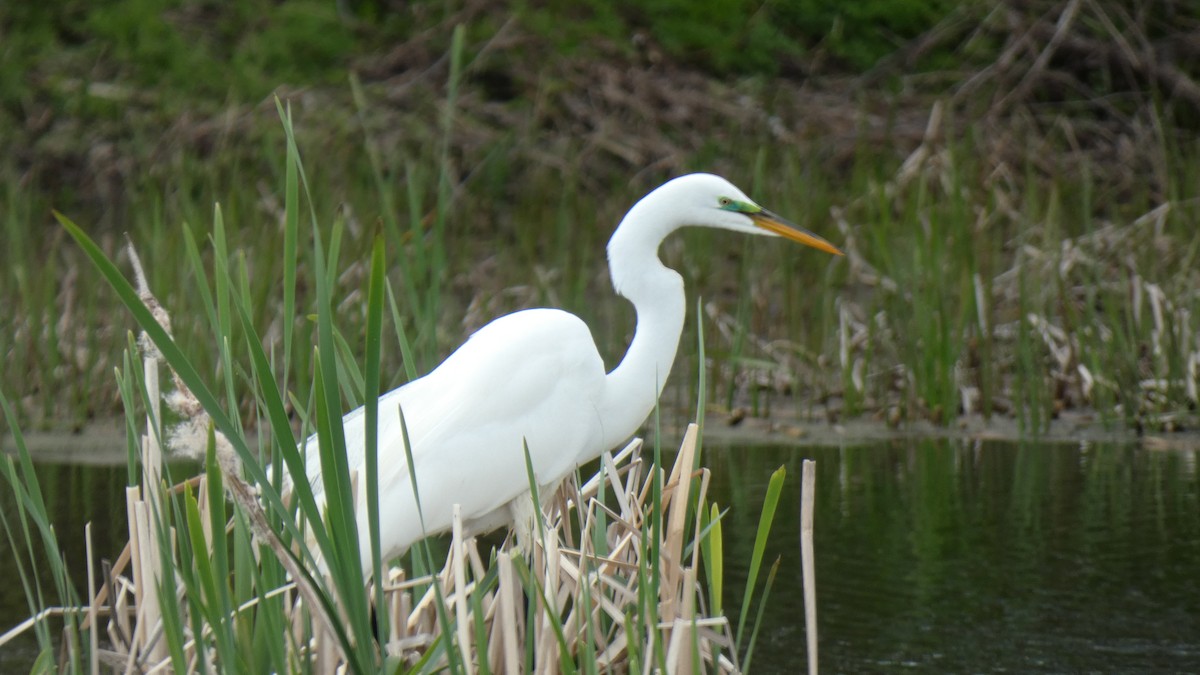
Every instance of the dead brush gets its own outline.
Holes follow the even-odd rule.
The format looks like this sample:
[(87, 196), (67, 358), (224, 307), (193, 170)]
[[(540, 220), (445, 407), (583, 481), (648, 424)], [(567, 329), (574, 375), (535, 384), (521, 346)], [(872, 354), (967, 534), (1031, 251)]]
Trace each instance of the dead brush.
[[(640, 661), (659, 653), (668, 672), (740, 672), (732, 628), (725, 616), (706, 616), (704, 590), (700, 577), (700, 542), (709, 533), (689, 510), (704, 505), (709, 478), (708, 469), (691, 470), (697, 454), (698, 427), (692, 425), (668, 473), (640, 456), (641, 441), (603, 457), (600, 471), (580, 488), (568, 482), (550, 501), (549, 515), (524, 552), (509, 539), (488, 557), (474, 537), (463, 537), (461, 519), (457, 519), (444, 565), (434, 574), (412, 579), (402, 567), (390, 567), (382, 589), (390, 628), (382, 653), (385, 659), (418, 671), (443, 669), (456, 659), (445, 651), (452, 648), (463, 671), (520, 672), (531, 663), (535, 672), (553, 672), (562, 660), (594, 662), (594, 672), (629, 672)], [(82, 630), (94, 632), (101, 617), (107, 617), (105, 647), (93, 639), (90, 658), (119, 672), (228, 672), (205, 645), (212, 636), (185, 631), (184, 670), (173, 662), (163, 635), (162, 603), (153, 580), (164, 576), (159, 561), (180, 555), (156, 537), (147, 520), (150, 509), (137, 488), (130, 489), (131, 540), (83, 611)], [(288, 662), (303, 670), (305, 662), (317, 672), (350, 672), (332, 625), (340, 618), (312, 608), (325, 606), (315, 597), (320, 591), (308, 581), (291, 580), (261, 594), (259, 600), (280, 602), (286, 619)], [(241, 513), (227, 521), (228, 533), (244, 518), (280, 560), (288, 558), (274, 534), (260, 531), (267, 519), (246, 483), (229, 490)], [(206, 475), (175, 486), (170, 492), (209, 495)], [(201, 523), (210, 523), (212, 503), (202, 497), (197, 504)], [(655, 480), (662, 481), (662, 514), (652, 508)], [(179, 607), (187, 606), (187, 586), (180, 584), (173, 590)], [(654, 604), (653, 621), (643, 622), (646, 601)], [(234, 616), (252, 610), (252, 603), (236, 607)], [(657, 517), (665, 527), (658, 536), (653, 533)], [(204, 542), (213, 547), (212, 532), (204, 531)], [(646, 559), (657, 550), (659, 561)]]

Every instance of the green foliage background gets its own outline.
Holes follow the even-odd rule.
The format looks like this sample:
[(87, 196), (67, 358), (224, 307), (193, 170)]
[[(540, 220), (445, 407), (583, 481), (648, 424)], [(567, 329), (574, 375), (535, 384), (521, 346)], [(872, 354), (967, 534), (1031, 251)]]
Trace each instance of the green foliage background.
[[(456, 12), (455, 3), (309, 0), (253, 0), (231, 3), (196, 0), (119, 0), (101, 3), (54, 0), (47, 2), (13, 2), (0, 6), (0, 99), (11, 112), (50, 79), (69, 76), (92, 80), (118, 79), (133, 85), (166, 88), (164, 99), (176, 108), (211, 97), (258, 98), (282, 83), (305, 84), (337, 81), (356, 57), (372, 53), (409, 38)], [(647, 2), (582, 2), (513, 2), (510, 11), (554, 41), (557, 48), (588, 53), (607, 45), (632, 50), (632, 36), (642, 33), (671, 58), (720, 73), (773, 75), (819, 48), (829, 53), (848, 71), (862, 70), (933, 25), (956, 3), (873, 0), (850, 3), (822, 0), (767, 2), (744, 0), (654, 0)]]

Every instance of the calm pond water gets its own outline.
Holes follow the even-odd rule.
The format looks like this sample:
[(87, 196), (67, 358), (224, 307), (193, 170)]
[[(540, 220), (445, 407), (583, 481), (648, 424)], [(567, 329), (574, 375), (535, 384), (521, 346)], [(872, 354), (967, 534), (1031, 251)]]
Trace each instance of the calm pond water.
[(783, 560), (752, 666), (756, 672), (801, 672), (805, 649), (799, 545), (799, 480), (803, 458), (817, 460), (815, 542), (820, 664), (823, 672), (1018, 673), (1200, 673), (1200, 482), (1196, 470), (1197, 453), (1155, 452), (1128, 446), (905, 441), (867, 447), (706, 449), (705, 462), (718, 477), (715, 498), (732, 506), (725, 545), (748, 559), (768, 475), (781, 464), (787, 466), (788, 480), (769, 553)]
[[(805, 656), (799, 545), (799, 487), (802, 459), (817, 460), (815, 543), (822, 672), (1019, 673), (1200, 673), (1200, 488), (1196, 452), (1156, 452), (1120, 445), (1059, 445), (906, 440), (848, 447), (705, 447), (704, 463), (715, 473), (710, 496), (731, 510), (726, 521), (727, 607), (737, 608), (768, 477), (780, 464), (787, 467), (788, 477), (767, 559), (782, 559), (751, 669), (755, 672), (801, 672)], [(71, 560), (83, 560), (83, 522), (93, 520), (97, 542), (111, 559), (123, 541), (125, 467), (85, 467), (56, 464), (39, 467), (58, 530)], [(5, 629), (28, 615), (7, 540), (0, 540), (0, 626)], [(0, 672), (27, 672), (32, 654), (30, 643), (0, 650)], [(12, 494), (0, 487), (0, 510), (12, 514)]]

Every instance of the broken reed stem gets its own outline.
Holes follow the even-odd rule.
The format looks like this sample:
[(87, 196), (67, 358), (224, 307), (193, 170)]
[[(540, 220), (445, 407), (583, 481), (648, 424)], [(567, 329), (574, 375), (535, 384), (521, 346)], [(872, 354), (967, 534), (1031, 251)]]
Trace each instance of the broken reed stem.
[(815, 495), (815, 461), (806, 459), (802, 463), (801, 522), (801, 548), (808, 667), (809, 675), (818, 675), (817, 615), (813, 540), (813, 518)]
[(471, 659), (470, 623), (468, 617), (467, 589), (463, 535), (463, 523), (460, 504), (453, 504), (452, 548), (454, 592), (459, 600), (456, 604), (457, 629), (458, 646), (462, 654), (465, 671), (469, 675), (474, 672)]
[[(89, 634), (89, 675), (99, 675), (97, 603), (89, 602), (87, 609), (87, 618)], [(92, 523), (88, 522), (85, 526), (85, 542), (88, 592), (88, 599), (96, 597), (95, 574), (93, 551)]]
[[(148, 354), (144, 358), (145, 383), (147, 394), (146, 433), (142, 440), (143, 453), (143, 502), (137, 510), (143, 521), (139, 526), (139, 532), (146, 535), (143, 551), (143, 581), (146, 585), (146, 589), (139, 589), (146, 606), (146, 614), (144, 618), (153, 630), (162, 630), (162, 610), (158, 595), (162, 579), (161, 530), (163, 507), (161, 483), (162, 467), (161, 428), (161, 401), (157, 357)], [(167, 646), (165, 640), (159, 638), (152, 643), (148, 656), (151, 663), (161, 663), (167, 656)]]
[(666, 544), (663, 550), (667, 563), (664, 568), (667, 572), (660, 588), (660, 594), (663, 602), (661, 619), (669, 621), (676, 618), (676, 587), (681, 581), (677, 574), (685, 571), (681, 565), (685, 527), (685, 521), (688, 509), (693, 465), (697, 445), (698, 425), (690, 424), (687, 429), (668, 482), (674, 489), (670, 503), (670, 510), (667, 515)]

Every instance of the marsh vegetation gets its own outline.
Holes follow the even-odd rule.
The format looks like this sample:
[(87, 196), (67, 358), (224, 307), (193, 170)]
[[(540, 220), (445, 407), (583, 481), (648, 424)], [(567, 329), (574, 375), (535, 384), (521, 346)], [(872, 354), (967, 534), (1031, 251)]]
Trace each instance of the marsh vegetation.
[[(1189, 4), (1167, 1), (1132, 12), (1115, 0), (964, 5), (863, 3), (863, 15), (757, 9), (717, 51), (706, 19), (667, 2), (581, 9), (413, 3), (260, 3), (259, 12), (216, 14), (202, 3), (129, 2), (58, 16), (35, 5), (0, 9), (7, 61), (0, 84), (3, 121), (18, 133), (1, 138), (0, 354), (4, 355), (4, 423), (19, 445), (21, 429), (84, 429), (116, 419), (128, 432), (128, 485), (148, 489), (137, 440), (150, 396), (135, 335), (154, 326), (119, 280), (132, 275), (127, 242), (146, 260), (146, 283), (174, 318), (167, 362), (261, 485), (276, 485), (296, 438), (429, 369), (480, 325), (503, 313), (540, 304), (563, 307), (586, 319), (610, 365), (623, 353), (634, 316), (609, 290), (602, 245), (629, 204), (670, 175), (701, 169), (734, 177), (755, 199), (845, 248), (846, 259), (798, 258), (793, 251), (705, 232), (681, 234), (664, 245), (663, 259), (683, 274), (694, 306), (676, 370), (648, 436), (706, 417), (710, 425), (749, 419), (796, 428), (865, 419), (895, 429), (1004, 417), (1029, 436), (1047, 431), (1066, 413), (1077, 424), (1141, 433), (1195, 429), (1200, 373), (1200, 99), (1192, 40), (1200, 18)], [(318, 634), (341, 625), (307, 615), (288, 646), (270, 643), (296, 616), (286, 592), (248, 607), (254, 621), (231, 611), (298, 576), (251, 544), (251, 506), (221, 499), (222, 473), (209, 461), (204, 487), (181, 488), (145, 526), (163, 546), (181, 622), (159, 624), (155, 655), (182, 671), (206, 659), (286, 670)], [(555, 558), (545, 543), (539, 568), (487, 566), (460, 537), (442, 586), (464, 593), (426, 605), (426, 643), (397, 647), (408, 666), (465, 669), (493, 627), (476, 622), (485, 601), (498, 601), (503, 568), (526, 597), (538, 597)], [(521, 622), (522, 654), (598, 666), (618, 624), (635, 623), (621, 663), (750, 662), (753, 629), (738, 628), (685, 655), (658, 629), (661, 606), (636, 593), (631, 613), (598, 617), (577, 647), (565, 648), (567, 623)], [(4, 524), (28, 571), (49, 560), (42, 577), (25, 575), (31, 613), (86, 597), (61, 555), (76, 542), (52, 531), (30, 459), (4, 464), (19, 509)], [(374, 642), (333, 634), (334, 656), (362, 672), (385, 660), (372, 648), (412, 636), (387, 633), (348, 566), (310, 599)], [(662, 576), (655, 562), (624, 570), (664, 599), (662, 578), (721, 621), (722, 592), (693, 585), (717, 513), (701, 499), (682, 511), (694, 561)], [(658, 455), (638, 464), (650, 510), (623, 518), (650, 561), (662, 560), (665, 484)], [(75, 615), (76, 644), (39, 632), (41, 660), (83, 668), (85, 629)], [(286, 550), (293, 542), (295, 513), (265, 497), (265, 518)], [(559, 510), (561, 532), (587, 534), (593, 507)], [(410, 558), (408, 573), (426, 584), (445, 558)], [(566, 609), (584, 607), (606, 593), (581, 583)], [(1183, 471), (1175, 504), (1194, 499), (1194, 472)], [(1121, 511), (1121, 487), (1103, 483), (1104, 509)], [(896, 48), (878, 54), (877, 25), (887, 25)], [(1094, 465), (1104, 475), (1135, 471), (1118, 462)], [(335, 519), (322, 546), (342, 550)], [(188, 413), (174, 410), (155, 424), (188, 422)], [(599, 535), (572, 542), (607, 547)]]
[[(1102, 425), (1168, 430), (1193, 426), (1200, 369), (1195, 224), (1200, 206), (1194, 74), (1168, 60), (1179, 35), (1198, 20), (1185, 11), (1127, 16), (1119, 3), (1072, 3), (1055, 14), (1002, 6), (992, 13), (963, 9), (925, 17), (926, 33), (861, 75), (826, 64), (801, 81), (719, 55), (722, 66), (687, 58), (689, 37), (632, 51), (610, 37), (629, 16), (584, 13), (577, 19), (597, 37), (548, 61), (542, 16), (469, 6), (448, 16), (420, 14), (418, 2), (404, 29), (382, 20), (373, 38), (338, 47), (337, 32), (321, 30), (331, 57), (296, 62), (322, 65), (320, 82), (349, 62), (347, 80), (279, 88), (297, 118), (298, 144), (308, 156), (312, 208), (321, 232), (336, 232), (338, 324), (348, 336), (363, 329), (361, 283), (374, 234), (383, 234), (410, 355), (388, 348), (382, 356), (385, 389), (428, 370), (474, 329), (501, 313), (539, 304), (564, 307), (586, 318), (613, 363), (632, 330), (632, 314), (618, 301), (609, 302), (602, 246), (623, 211), (648, 188), (684, 170), (709, 170), (736, 178), (761, 202), (852, 250), (846, 261), (814, 260), (709, 233), (686, 234), (665, 248), (710, 321), (710, 401), (722, 412), (840, 419), (871, 415), (899, 426), (912, 419), (951, 425), (960, 414), (1015, 416), (1029, 432), (1041, 431), (1062, 410), (1084, 411)], [(281, 305), (283, 209), (282, 134), (271, 98), (243, 104), (272, 62), (240, 55), (230, 56), (250, 80), (232, 80), (226, 100), (191, 94), (183, 111), (184, 81), (173, 69), (158, 76), (166, 100), (145, 97), (147, 72), (120, 49), (104, 56), (104, 72), (123, 87), (64, 87), (39, 60), (10, 110), (25, 115), (4, 165), (3, 351), (10, 395), (29, 428), (76, 427), (120, 413), (109, 375), (130, 327), (49, 214), (52, 206), (74, 217), (114, 256), (128, 235), (153, 265), (150, 282), (177, 317), (180, 342), (206, 373), (218, 368), (219, 354), (203, 341), (205, 316), (188, 256), (209, 258), (216, 202), (225, 228), (222, 265), (245, 277), (251, 315), (270, 352), (288, 348), (301, 373), (311, 373), (308, 351), (281, 343), (293, 331), (296, 345), (312, 343), (312, 286), (297, 287), (293, 305)], [(694, 368), (680, 367), (666, 413), (677, 417), (695, 402)], [(227, 35), (187, 12), (170, 15), (169, 31)], [(1106, 46), (1114, 40), (1161, 56), (1129, 64)], [(294, 19), (267, 12), (259, 21), (298, 32)], [(103, 16), (92, 17), (96, 35), (123, 34)], [(1057, 41), (1036, 41), (1057, 17), (1065, 21)], [(69, 73), (92, 42), (60, 55)], [(383, 56), (369, 56), (383, 37), (405, 38)], [(1075, 60), (1090, 46), (1108, 61)], [(829, 46), (828, 54), (852, 63), (858, 58)], [(1002, 30), (1003, 16), (1021, 30)]]

